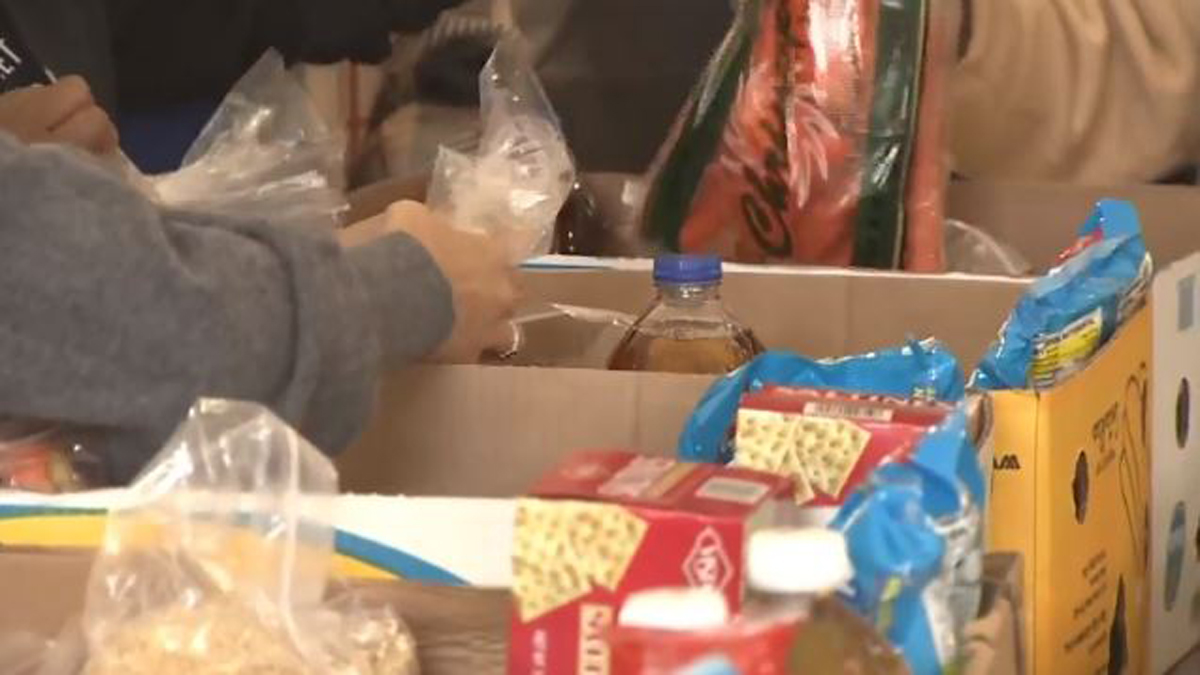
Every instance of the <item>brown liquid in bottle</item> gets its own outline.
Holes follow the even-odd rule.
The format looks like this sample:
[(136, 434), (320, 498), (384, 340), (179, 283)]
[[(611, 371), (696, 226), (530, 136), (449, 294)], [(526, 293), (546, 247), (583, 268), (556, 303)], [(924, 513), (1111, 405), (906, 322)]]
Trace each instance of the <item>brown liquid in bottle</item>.
[(654, 280), (659, 292), (656, 300), (632, 327), (610, 357), (609, 369), (621, 371), (645, 371), (690, 374), (723, 374), (733, 371), (765, 350), (750, 331), (725, 309), (720, 296), (721, 262), (719, 257), (699, 255), (667, 255), (655, 259)]
[(750, 330), (743, 328), (736, 328), (731, 336), (717, 338), (709, 337), (689, 338), (635, 331), (626, 336), (612, 355), (609, 366), (611, 370), (630, 371), (647, 371), (686, 374), (723, 374), (733, 371), (765, 350)]

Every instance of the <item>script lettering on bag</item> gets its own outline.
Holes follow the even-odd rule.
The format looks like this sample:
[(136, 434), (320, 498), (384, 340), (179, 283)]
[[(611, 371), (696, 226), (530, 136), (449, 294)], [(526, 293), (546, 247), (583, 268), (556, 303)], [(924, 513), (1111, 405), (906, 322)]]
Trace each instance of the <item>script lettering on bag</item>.
[(776, 81), (770, 113), (760, 123), (770, 143), (762, 168), (748, 165), (743, 168), (744, 177), (754, 191), (741, 197), (741, 206), (743, 215), (755, 240), (768, 255), (776, 257), (792, 257), (793, 239), (787, 222), (789, 189), (788, 136), (786, 127), (787, 111), (794, 93), (793, 66), (804, 46), (799, 37), (804, 31), (793, 34), (792, 28), (793, 18), (791, 0), (775, 0), (775, 28), (778, 45), (773, 66)]

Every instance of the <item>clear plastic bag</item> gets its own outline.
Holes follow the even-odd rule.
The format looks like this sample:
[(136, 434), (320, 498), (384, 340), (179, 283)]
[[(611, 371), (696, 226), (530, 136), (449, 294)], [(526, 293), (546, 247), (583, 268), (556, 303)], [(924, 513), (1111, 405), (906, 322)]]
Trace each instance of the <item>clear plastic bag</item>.
[(735, 20), (655, 161), (641, 225), (648, 240), (674, 251), (719, 253), (729, 261), (890, 268), (904, 266), (924, 272), (941, 268), (941, 211), (948, 177), (943, 119), (954, 44), (957, 1), (874, 2), (866, 0), (738, 0)]
[(1010, 276), (1014, 277), (1027, 276), (1033, 271), (1033, 267), (1024, 256), (1011, 246), (998, 240), (986, 232), (963, 222), (948, 219), (945, 224), (945, 242), (947, 265), (947, 271), (974, 274)]
[(556, 220), (575, 183), (574, 164), (557, 119), (532, 66), (516, 40), (502, 40), (480, 75), (483, 132), (477, 152), (471, 156), (446, 147), (440, 149), (429, 191), (428, 204), (457, 226), (476, 229), (506, 240), (513, 263), (551, 251)]
[(298, 675), (408, 675), (417, 671), (413, 641), (402, 621), (389, 608), (325, 602), (333, 552), (333, 531), (327, 520), (338, 485), (332, 462), (258, 404), (202, 400), (162, 452), (131, 488), (128, 505), (111, 511), (104, 546), (92, 571), (83, 623), (90, 654), (84, 675), (291, 673)]
[(146, 183), (160, 202), (170, 206), (218, 212), (241, 217), (259, 218), (281, 223), (334, 227), (347, 206), (341, 186), (345, 174), (343, 137), (329, 129), (300, 83), (286, 70), (281, 55), (270, 51), (236, 84), (188, 152), (180, 171), (146, 178)]

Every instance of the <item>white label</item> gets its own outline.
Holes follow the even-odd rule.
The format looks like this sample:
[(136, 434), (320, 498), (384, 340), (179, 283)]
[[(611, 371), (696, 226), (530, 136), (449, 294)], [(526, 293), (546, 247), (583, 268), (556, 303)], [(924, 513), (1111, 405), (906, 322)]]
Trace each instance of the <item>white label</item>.
[(856, 419), (883, 422), (891, 422), (894, 416), (894, 411), (890, 409), (842, 402), (814, 401), (806, 404), (804, 408), (804, 415), (817, 417), (847, 419)]
[(696, 492), (696, 497), (713, 500), (749, 505), (757, 504), (768, 494), (770, 487), (757, 482), (725, 477), (714, 477), (705, 482)]
[(650, 489), (661, 478), (675, 466), (676, 462), (668, 458), (637, 457), (601, 486), (598, 491), (601, 496), (616, 497), (638, 498)]

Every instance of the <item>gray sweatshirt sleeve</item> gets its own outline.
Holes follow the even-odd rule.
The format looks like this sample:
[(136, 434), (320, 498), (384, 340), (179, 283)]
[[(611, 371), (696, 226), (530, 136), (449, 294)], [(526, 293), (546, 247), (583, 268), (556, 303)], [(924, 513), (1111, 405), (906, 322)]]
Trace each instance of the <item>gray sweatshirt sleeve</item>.
[(199, 395), (266, 402), (325, 451), (336, 452), (353, 440), (369, 416), (380, 368), (424, 356), (447, 335), (454, 320), (449, 286), (430, 257), (416, 241), (399, 233), (345, 254), (328, 234), (158, 209), (119, 179), (64, 149), (28, 148), (0, 136), (0, 414), (105, 430), (99, 447), (115, 479), (128, 480), (158, 448)]

